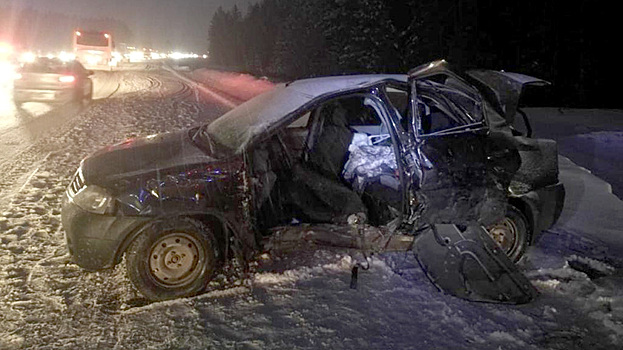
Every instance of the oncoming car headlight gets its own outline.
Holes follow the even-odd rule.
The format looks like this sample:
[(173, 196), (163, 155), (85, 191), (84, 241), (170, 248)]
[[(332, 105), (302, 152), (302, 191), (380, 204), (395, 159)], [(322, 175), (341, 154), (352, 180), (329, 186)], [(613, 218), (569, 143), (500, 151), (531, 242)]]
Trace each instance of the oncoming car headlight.
[(113, 197), (105, 189), (95, 185), (87, 185), (75, 194), (71, 199), (77, 206), (86, 211), (98, 214), (112, 214), (114, 207)]

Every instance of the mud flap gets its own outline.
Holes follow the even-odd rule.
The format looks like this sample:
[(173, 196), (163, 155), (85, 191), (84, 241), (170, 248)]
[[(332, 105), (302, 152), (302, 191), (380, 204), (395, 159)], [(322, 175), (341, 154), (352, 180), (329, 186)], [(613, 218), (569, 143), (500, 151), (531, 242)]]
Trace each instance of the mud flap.
[(445, 224), (441, 224), (433, 226), (419, 235), (415, 240), (413, 248), (415, 255), (421, 266), (429, 278), (438, 288), (444, 292), (467, 300), (489, 302), (519, 304), (527, 303), (537, 296), (537, 292), (530, 282), (515, 266), (481, 226), (473, 225), (464, 229), (455, 225)]

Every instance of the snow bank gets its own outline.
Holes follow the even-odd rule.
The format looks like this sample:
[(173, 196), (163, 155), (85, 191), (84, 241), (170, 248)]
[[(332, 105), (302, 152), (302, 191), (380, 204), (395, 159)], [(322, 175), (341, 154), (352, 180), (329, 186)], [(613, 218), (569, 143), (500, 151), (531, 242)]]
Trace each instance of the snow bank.
[(276, 85), (265, 78), (259, 78), (246, 74), (218, 71), (207, 69), (199, 69), (188, 74), (192, 79), (209, 87), (219, 90), (240, 100), (245, 101), (262, 93), (272, 90)]
[(525, 110), (531, 122), (536, 137), (550, 138), (558, 141), (560, 154), (569, 158), (575, 163), (590, 170), (596, 175), (612, 185), (614, 194), (623, 199), (623, 147), (623, 110), (571, 109), (547, 108), (526, 108)]
[(578, 250), (583, 254), (601, 260), (607, 258), (618, 262), (617, 265), (623, 265), (623, 202), (611, 192), (611, 185), (595, 176), (588, 170), (577, 166), (567, 158), (559, 156), (560, 180), (565, 184), (566, 196), (563, 211), (555, 227), (550, 235), (560, 237), (555, 242), (549, 241), (547, 235), (542, 236), (550, 244), (566, 245), (571, 250)]

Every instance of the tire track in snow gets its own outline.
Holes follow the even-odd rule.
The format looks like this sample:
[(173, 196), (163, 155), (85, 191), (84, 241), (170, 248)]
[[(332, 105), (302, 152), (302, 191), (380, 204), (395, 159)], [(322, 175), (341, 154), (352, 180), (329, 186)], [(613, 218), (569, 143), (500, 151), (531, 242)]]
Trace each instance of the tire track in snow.
[[(0, 163), (0, 197), (6, 197), (7, 192), (11, 196), (19, 188), (18, 192), (26, 185), (27, 179), (26, 174), (37, 168), (41, 162), (45, 162), (52, 152), (60, 151), (62, 147), (53, 141), (70, 131), (74, 125), (80, 122), (79, 117), (86, 115), (90, 108), (111, 98), (119, 91), (126, 77), (118, 75), (113, 83), (116, 87), (105, 96), (92, 101), (90, 105), (83, 107), (72, 103), (68, 103), (32, 120), (13, 128), (0, 133), (0, 138), (7, 144), (15, 144), (16, 149), (9, 153), (10, 157)], [(107, 82), (102, 84), (102, 88), (105, 92), (110, 85), (112, 73), (108, 72), (99, 73), (94, 80), (103, 79)], [(24, 136), (28, 139), (23, 140)]]

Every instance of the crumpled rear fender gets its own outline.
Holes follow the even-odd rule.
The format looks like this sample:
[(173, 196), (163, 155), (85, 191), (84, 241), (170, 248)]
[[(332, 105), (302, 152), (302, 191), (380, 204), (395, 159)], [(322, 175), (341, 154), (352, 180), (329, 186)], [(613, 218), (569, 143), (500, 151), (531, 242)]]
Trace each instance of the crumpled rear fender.
[(415, 255), (421, 266), (433, 284), (446, 293), (468, 300), (475, 301), (517, 304), (527, 303), (536, 297), (538, 293), (528, 280), (489, 236), (483, 227), (474, 225), (464, 228), (449, 224), (439, 224), (430, 227), (416, 238), (413, 247)]

